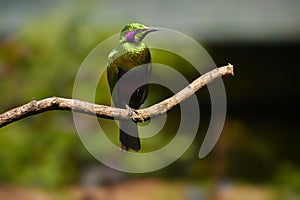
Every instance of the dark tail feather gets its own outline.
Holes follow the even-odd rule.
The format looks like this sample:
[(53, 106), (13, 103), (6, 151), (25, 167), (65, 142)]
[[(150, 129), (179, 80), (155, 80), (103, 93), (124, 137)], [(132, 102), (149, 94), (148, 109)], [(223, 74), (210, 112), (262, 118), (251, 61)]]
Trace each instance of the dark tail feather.
[[(131, 121), (127, 121), (120, 121), (120, 138), (121, 148), (126, 151), (127, 151), (130, 149), (134, 150), (135, 151), (139, 151), (140, 149), (140, 140), (139, 138), (137, 124)], [(128, 133), (130, 134), (127, 134)]]

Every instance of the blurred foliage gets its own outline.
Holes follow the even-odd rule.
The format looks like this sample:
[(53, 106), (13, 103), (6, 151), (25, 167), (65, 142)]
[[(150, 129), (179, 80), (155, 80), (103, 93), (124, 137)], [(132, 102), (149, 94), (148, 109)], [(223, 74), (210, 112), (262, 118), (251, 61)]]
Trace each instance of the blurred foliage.
[[(3, 34), (0, 39), (0, 86), (1, 96), (0, 113), (25, 103), (33, 98), (40, 99), (52, 96), (71, 97), (76, 72), (86, 56), (98, 43), (111, 35), (113, 31), (121, 28), (109, 27), (103, 28), (87, 23), (84, 19), (88, 12), (68, 13), (56, 8), (42, 18), (34, 21), (12, 34)], [(251, 122), (248, 117), (236, 115), (227, 119), (225, 128), (215, 151), (205, 158), (200, 160), (197, 156), (198, 151), (208, 126), (210, 102), (207, 88), (197, 94), (201, 110), (201, 121), (198, 135), (193, 144), (179, 160), (164, 169), (146, 174), (131, 174), (132, 177), (162, 176), (173, 179), (179, 179), (205, 183), (209, 182), (215, 175), (214, 166), (220, 166), (223, 170), (219, 178), (224, 182), (234, 180), (260, 182), (277, 185), (291, 195), (299, 195), (299, 175), (297, 146), (298, 140), (293, 140), (294, 137), (286, 138), (290, 143), (282, 145), (282, 135), (286, 130), (285, 125), (275, 126), (273, 121)], [(0, 159), (2, 163), (0, 167), (0, 182), (8, 182), (27, 185), (33, 185), (51, 187), (58, 187), (65, 184), (78, 183), (82, 177), (82, 172), (87, 165), (97, 162), (87, 151), (77, 135), (71, 113), (66, 112), (53, 111), (30, 117), (0, 129)], [(143, 152), (152, 151), (161, 147), (171, 141), (178, 128), (180, 110), (176, 108), (169, 112), (167, 121), (161, 133), (151, 138), (143, 140)], [(152, 51), (153, 62), (161, 63), (175, 68), (190, 81), (200, 75), (185, 59), (157, 49)], [(150, 94), (148, 99), (144, 106), (150, 105), (172, 95), (172, 91), (157, 85), (151, 85)], [(227, 82), (225, 77), (225, 84), (228, 91), (236, 91), (233, 95), (229, 92), (229, 97), (235, 96), (235, 106), (244, 101), (243, 95), (254, 95), (243, 91), (243, 82)], [(118, 140), (116, 125), (110, 120), (100, 119), (99, 121), (104, 130), (108, 133), (112, 131), (116, 134), (106, 134), (117, 146)], [(108, 90), (104, 77), (102, 77), (96, 92), (107, 94)], [(100, 95), (95, 98), (97, 103), (109, 104), (109, 96)], [(283, 158), (292, 165), (280, 165)], [(290, 130), (295, 131), (298, 127), (290, 126)], [(219, 156), (217, 149), (225, 154)], [(253, 87), (247, 80), (248, 87)], [(254, 119), (260, 117), (255, 114)], [(222, 62), (228, 61), (222, 58)]]
[(299, 199), (300, 197), (300, 172), (299, 168), (294, 165), (290, 163), (282, 163), (276, 173), (274, 179), (276, 186), (280, 192), (282, 200), (283, 199)]
[[(40, 99), (53, 96), (71, 97), (74, 78), (77, 70), (85, 56), (93, 47), (97, 41), (105, 38), (102, 30), (87, 26), (79, 26), (79, 18), (74, 19), (57, 9), (46, 15), (43, 19), (32, 22), (13, 34), (4, 34), (0, 41), (0, 79), (1, 100), (0, 111), (2, 112), (27, 102), (33, 98)], [(28, 184), (40, 186), (54, 187), (80, 180), (80, 171), (85, 160), (92, 160), (90, 156), (78, 138), (73, 123), (71, 113), (52, 112), (29, 118), (0, 129), (0, 144), (1, 148), (0, 157), (3, 163), (0, 167), (0, 180), (4, 182), (12, 182), (22, 184)]]
[[(77, 13), (72, 17), (56, 8), (41, 19), (27, 24), (14, 34), (4, 34), (1, 40), (0, 52), (1, 58), (0, 62), (1, 66), (0, 77), (1, 77), (0, 88), (2, 92), (0, 110), (2, 112), (25, 103), (33, 98), (40, 99), (53, 96), (71, 97), (75, 75), (81, 63), (89, 52), (99, 42), (111, 34), (108, 30), (104, 30), (85, 23), (81, 23), (84, 18), (84, 13)], [(76, 134), (71, 114), (55, 111), (34, 116), (0, 129), (0, 144), (1, 148), (0, 157), (4, 164), (0, 166), (0, 181), (9, 182), (20, 184), (52, 187), (80, 181), (83, 167), (95, 161), (82, 144)], [(178, 110), (174, 109), (170, 114), (167, 123), (161, 132), (165, 132), (147, 140), (143, 150), (145, 152), (160, 148), (172, 139), (177, 129), (174, 125), (174, 120), (178, 119)], [(173, 94), (164, 88), (153, 85), (153, 89), (160, 91), (149, 97), (148, 105), (159, 101)], [(163, 64), (182, 66), (187, 61), (175, 59), (173, 55), (163, 54), (159, 57), (154, 51), (156, 62), (171, 61), (173, 62)], [(116, 134), (106, 134), (116, 145), (118, 144), (117, 129), (112, 127), (113, 123), (109, 120), (100, 120), (100, 125), (110, 133), (113, 129)], [(106, 77), (102, 77), (97, 90), (100, 94), (107, 91)], [(96, 102), (109, 103), (109, 95), (100, 95), (96, 97)], [(173, 168), (166, 176), (172, 176), (173, 172), (180, 169)], [(164, 174), (162, 171), (156, 174)]]

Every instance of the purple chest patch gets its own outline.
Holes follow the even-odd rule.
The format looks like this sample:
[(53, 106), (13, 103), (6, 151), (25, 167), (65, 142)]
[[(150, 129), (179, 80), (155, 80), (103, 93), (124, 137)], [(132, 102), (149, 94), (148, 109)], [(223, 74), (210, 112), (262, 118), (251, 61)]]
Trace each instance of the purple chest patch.
[(136, 30), (128, 32), (125, 36), (126, 40), (126, 41), (135, 42), (137, 42), (137, 39), (136, 41), (135, 36), (137, 32)]

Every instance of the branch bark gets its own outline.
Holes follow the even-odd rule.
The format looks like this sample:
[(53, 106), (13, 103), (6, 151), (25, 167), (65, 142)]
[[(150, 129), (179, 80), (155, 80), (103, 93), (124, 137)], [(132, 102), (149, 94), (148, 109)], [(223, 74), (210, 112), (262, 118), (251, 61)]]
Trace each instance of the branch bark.
[(28, 103), (16, 108), (10, 110), (0, 115), (0, 128), (19, 120), (27, 117), (48, 111), (53, 110), (70, 110), (81, 113), (109, 119), (132, 119), (136, 121), (143, 121), (155, 116), (165, 113), (184, 100), (188, 98), (206, 85), (210, 83), (216, 79), (221, 77), (225, 75), (234, 75), (233, 68), (232, 64), (228, 64), (228, 65), (218, 68), (204, 74), (195, 80), (190, 84), (173, 96), (147, 108), (137, 110), (133, 112), (127, 109), (121, 109), (103, 105), (99, 105), (79, 100), (56, 97), (47, 98), (38, 101), (33, 99)]

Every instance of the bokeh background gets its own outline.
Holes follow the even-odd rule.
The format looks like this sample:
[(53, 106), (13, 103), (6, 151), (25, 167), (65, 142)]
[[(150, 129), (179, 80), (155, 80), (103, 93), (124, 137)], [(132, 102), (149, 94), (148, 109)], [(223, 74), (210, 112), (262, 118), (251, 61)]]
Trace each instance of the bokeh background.
[[(52, 111), (27, 118), (0, 129), (0, 199), (205, 199), (264, 199), (300, 199), (299, 117), (300, 83), (299, 75), (300, 25), (300, 2), (295, 0), (269, 0), (257, 1), (219, 0), (207, 1), (191, 0), (117, 1), (75, 0), (57, 1), (35, 0), (21, 1), (0, 1), (0, 113), (28, 102), (33, 98), (39, 99), (54, 96), (71, 98), (74, 79), (82, 61), (95, 46), (110, 36), (119, 32), (124, 25), (132, 21), (138, 21), (147, 25), (173, 29), (187, 34), (203, 45), (218, 66), (231, 62), (235, 67), (235, 77), (223, 77), (228, 99), (228, 114), (221, 137), (214, 149), (206, 158), (198, 159), (198, 153), (210, 116), (210, 103), (206, 89), (197, 93), (201, 110), (202, 119), (196, 140), (181, 158), (166, 168), (151, 173), (141, 174), (128, 174), (115, 171), (103, 165), (89, 154), (78, 137), (71, 113), (63, 111)], [(164, 62), (175, 68), (180, 68), (184, 62), (175, 56), (155, 52), (152, 59)], [(169, 112), (169, 122), (163, 130), (172, 133), (178, 114), (178, 110)], [(162, 88), (153, 86), (157, 91), (149, 100), (149, 104), (170, 94)], [(163, 134), (160, 138), (150, 144), (161, 146), (172, 139), (173, 134)], [(182, 70), (188, 79), (192, 80), (197, 76), (189, 71)], [(108, 95), (95, 100), (100, 103), (109, 101)], [(107, 85), (101, 84), (97, 91), (107, 90)], [(117, 142), (117, 132), (109, 137)]]

